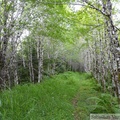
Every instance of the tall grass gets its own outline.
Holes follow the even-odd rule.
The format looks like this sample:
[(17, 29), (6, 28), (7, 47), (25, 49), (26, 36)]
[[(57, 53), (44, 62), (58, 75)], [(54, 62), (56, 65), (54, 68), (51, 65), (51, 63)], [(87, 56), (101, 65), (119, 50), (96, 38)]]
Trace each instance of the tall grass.
[(78, 80), (79, 82), (80, 77), (78, 73), (66, 72), (68, 73), (60, 74), (55, 76), (51, 79), (47, 79), (42, 83), (34, 85), (32, 84), (28, 84), (16, 87), (11, 90), (3, 92), (0, 96), (1, 100), (1, 104), (0, 109), (1, 115), (3, 120), (62, 120), (64, 119), (73, 120), (73, 115), (72, 115), (74, 107), (73, 106), (71, 103), (71, 100), (74, 96), (79, 87), (79, 85), (77, 85)]
[[(89, 98), (94, 96), (98, 97), (102, 94), (101, 93), (95, 90), (96, 83), (95, 82), (91, 77), (90, 75), (84, 73), (78, 74), (80, 73), (67, 72), (57, 75), (56, 75), (49, 79), (45, 79), (43, 83), (32, 85), (34, 84), (29, 84), (21, 85), (15, 87), (11, 90), (7, 90), (1, 93), (0, 94), (0, 120), (74, 120), (75, 118), (75, 114), (78, 114), (80, 120), (84, 120), (88, 119), (90, 112), (95, 112), (90, 109), (91, 105), (91, 104), (95, 104), (95, 102), (91, 103), (93, 102), (88, 101)], [(77, 106), (75, 106), (72, 102), (77, 95), (77, 100), (78, 98)]]

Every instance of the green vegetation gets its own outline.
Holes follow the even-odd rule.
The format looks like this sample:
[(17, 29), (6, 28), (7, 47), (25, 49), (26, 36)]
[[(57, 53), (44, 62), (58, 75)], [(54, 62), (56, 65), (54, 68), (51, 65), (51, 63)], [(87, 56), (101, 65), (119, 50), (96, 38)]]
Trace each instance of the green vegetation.
[(108, 94), (104, 94), (95, 90), (98, 90), (95, 80), (89, 74), (85, 73), (70, 72), (67, 72), (56, 75), (51, 78), (46, 78), (43, 83), (33, 85), (33, 84), (20, 85), (15, 87), (11, 90), (7, 90), (0, 94), (1, 101), (0, 102), (0, 109), (1, 119), (4, 120), (72, 120), (76, 119), (85, 120), (89, 120), (89, 114), (92, 113), (110, 113), (119, 112), (116, 105), (117, 105), (115, 98)]
[[(103, 0), (99, 1), (91, 0), (47, 0), (43, 1), (39, 0), (0, 0), (0, 14), (1, 18), (0, 23), (0, 80), (0, 120), (80, 120), (89, 120), (90, 113), (120, 113), (120, 110), (117, 101), (118, 100), (120, 104), (120, 66), (119, 62), (120, 58), (120, 42), (119, 38), (120, 38), (119, 26), (120, 20), (112, 19), (112, 16), (117, 16), (119, 9), (116, 9), (118, 2), (115, 0)], [(76, 73), (78, 72), (88, 72), (86, 73)], [(93, 75), (87, 73), (89, 72)], [(96, 83), (97, 80), (99, 84)]]

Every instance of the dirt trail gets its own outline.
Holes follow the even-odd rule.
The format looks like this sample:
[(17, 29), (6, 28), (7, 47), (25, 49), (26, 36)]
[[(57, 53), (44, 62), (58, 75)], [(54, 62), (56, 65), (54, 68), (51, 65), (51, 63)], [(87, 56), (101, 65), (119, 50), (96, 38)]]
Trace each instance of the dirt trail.
[(79, 113), (78, 109), (77, 111), (78, 106), (79, 94), (78, 94), (73, 98), (72, 103), (74, 107), (74, 110), (75, 108), (73, 115), (74, 113), (74, 120), (80, 120)]

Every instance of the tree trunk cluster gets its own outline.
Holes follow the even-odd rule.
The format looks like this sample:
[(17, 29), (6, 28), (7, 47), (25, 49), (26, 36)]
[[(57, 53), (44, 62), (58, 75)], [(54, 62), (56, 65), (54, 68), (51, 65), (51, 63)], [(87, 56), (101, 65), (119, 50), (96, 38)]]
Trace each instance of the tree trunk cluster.
[[(103, 0), (102, 3), (102, 7), (103, 7), (102, 11), (104, 19), (104, 26), (102, 31), (98, 30), (94, 30), (93, 33), (94, 41), (95, 41), (86, 53), (86, 59), (88, 56), (88, 59), (90, 54), (91, 58), (91, 64), (89, 64), (89, 58), (85, 63), (86, 67), (87, 65), (87, 70), (85, 71), (91, 71), (95, 78), (96, 78), (103, 88), (103, 90), (104, 92), (108, 90), (109, 90), (109, 92), (118, 97), (119, 103), (120, 101), (120, 44), (118, 39), (117, 30), (113, 23), (112, 16), (112, 4), (110, 0)], [(90, 70), (88, 69), (91, 68)], [(88, 53), (89, 51), (89, 55)]]

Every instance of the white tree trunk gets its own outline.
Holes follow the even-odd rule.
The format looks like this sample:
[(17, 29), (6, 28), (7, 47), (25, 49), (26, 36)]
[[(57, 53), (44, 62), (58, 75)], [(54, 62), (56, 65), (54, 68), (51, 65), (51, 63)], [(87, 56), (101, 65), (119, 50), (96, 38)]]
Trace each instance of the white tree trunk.
[(42, 79), (43, 67), (43, 45), (42, 41), (43, 43), (43, 38), (40, 39), (40, 37), (37, 42), (37, 52), (38, 66), (38, 83), (40, 83)]

